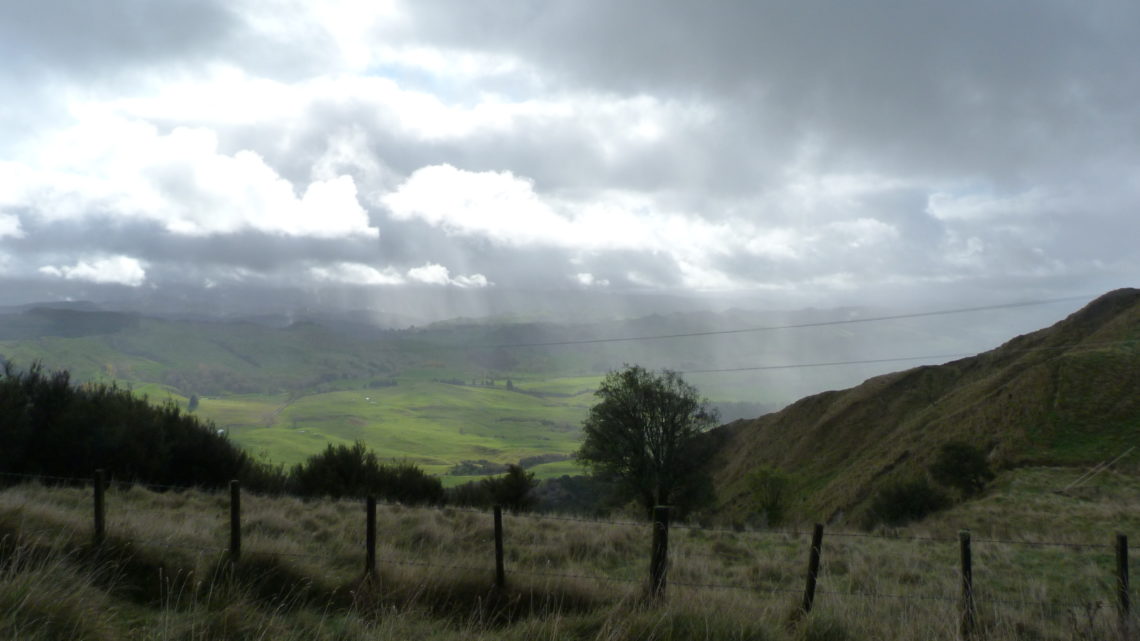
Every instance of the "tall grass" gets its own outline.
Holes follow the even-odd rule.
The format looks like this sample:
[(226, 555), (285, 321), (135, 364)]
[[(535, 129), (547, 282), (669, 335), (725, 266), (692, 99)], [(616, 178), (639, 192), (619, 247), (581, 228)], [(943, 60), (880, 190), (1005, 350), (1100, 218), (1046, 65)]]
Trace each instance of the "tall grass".
[[(243, 499), (243, 557), (235, 567), (227, 559), (228, 496), (193, 491), (159, 493), (137, 487), (107, 492), (108, 540), (100, 549), (92, 548), (90, 490), (23, 485), (0, 491), (0, 639), (233, 639), (561, 639), (590, 640), (676, 639), (956, 639), (959, 628), (956, 524), (975, 528), (974, 569), (981, 631), (991, 639), (1100, 639), (1115, 634), (1112, 550), (1025, 543), (1108, 542), (1108, 533), (1135, 525), (1140, 489), (1136, 479), (1111, 474), (1088, 496), (1062, 496), (1039, 490), (1065, 481), (1066, 471), (1024, 470), (999, 479), (999, 491), (908, 529), (850, 532), (830, 525), (825, 535), (816, 607), (808, 617), (797, 617), (810, 536), (804, 526), (783, 532), (677, 527), (671, 533), (670, 583), (665, 600), (648, 601), (643, 590), (650, 548), (648, 525), (588, 522), (519, 515), (505, 517), (508, 588), (493, 590), (492, 520), (489, 514), (457, 509), (422, 509), (383, 504), (378, 513), (379, 573), (364, 577), (364, 508), (362, 502), (304, 500), (247, 495)], [(1066, 525), (1052, 531), (1039, 526), (1061, 514)]]

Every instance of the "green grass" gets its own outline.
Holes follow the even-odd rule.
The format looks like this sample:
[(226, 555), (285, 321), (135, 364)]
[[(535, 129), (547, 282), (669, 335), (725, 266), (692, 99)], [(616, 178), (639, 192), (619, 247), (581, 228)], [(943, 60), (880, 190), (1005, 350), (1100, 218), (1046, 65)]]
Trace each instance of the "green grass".
[(408, 460), (436, 474), (464, 460), (487, 460), (500, 463), (513, 463), (524, 457), (548, 453), (568, 454), (578, 448), (581, 422), (588, 407), (580, 398), (540, 397), (496, 388), (462, 386), (430, 382), (404, 382), (394, 387), (331, 392), (295, 397), (262, 395), (201, 399), (198, 415), (215, 421), (219, 427), (228, 430), (233, 442), (276, 463), (293, 464), (324, 448), (326, 444), (348, 444), (361, 439), (383, 459)]
[(557, 478), (563, 476), (575, 476), (582, 475), (587, 473), (586, 469), (574, 460), (561, 461), (537, 465), (528, 470), (534, 473), (536, 478), (540, 479)]
[(601, 383), (603, 376), (587, 376), (585, 377), (572, 377), (515, 381), (516, 388), (527, 391), (548, 394), (581, 396), (591, 399), (593, 393)]

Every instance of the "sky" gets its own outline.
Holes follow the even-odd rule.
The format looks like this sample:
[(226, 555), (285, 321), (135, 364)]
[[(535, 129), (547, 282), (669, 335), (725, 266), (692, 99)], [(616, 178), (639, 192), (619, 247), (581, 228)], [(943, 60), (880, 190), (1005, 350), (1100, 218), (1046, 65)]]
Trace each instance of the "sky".
[(717, 297), (776, 308), (925, 301), (938, 307), (1093, 294), (1140, 282), (1140, 5), (1131, 0), (1014, 2), (909, 0), (696, 2), (665, 0), (387, 0), (319, 2), (284, 0), (12, 0), (0, 4), (0, 291), (42, 298), (257, 288), (305, 292), (352, 291), (349, 303), (363, 308), (398, 296), (527, 293)]

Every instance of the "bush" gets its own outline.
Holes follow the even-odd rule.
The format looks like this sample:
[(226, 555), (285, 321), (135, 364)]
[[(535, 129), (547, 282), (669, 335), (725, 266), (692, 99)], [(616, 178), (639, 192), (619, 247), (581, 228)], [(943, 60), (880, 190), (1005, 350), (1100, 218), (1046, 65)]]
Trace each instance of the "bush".
[(0, 472), (69, 477), (90, 475), (95, 469), (104, 468), (111, 480), (185, 486), (221, 487), (234, 478), (269, 483), (276, 472), (234, 447), (214, 424), (200, 421), (171, 402), (156, 406), (113, 384), (92, 383), (75, 386), (66, 371), (45, 372), (38, 363), (21, 372), (6, 362), (0, 380)]
[(440, 481), (411, 464), (405, 463), (393, 466), (381, 465), (374, 452), (368, 450), (363, 442), (358, 441), (352, 446), (329, 444), (323, 452), (294, 467), (291, 473), (291, 484), (296, 492), (305, 496), (328, 496), (334, 498), (372, 496), (386, 500), (410, 504), (426, 503), (431, 504), (443, 502), (444, 492)]
[(932, 478), (939, 484), (959, 490), (964, 498), (978, 494), (994, 476), (981, 450), (965, 442), (955, 441), (944, 444), (940, 449), (936, 459), (929, 469)]
[(895, 483), (882, 488), (875, 496), (869, 509), (868, 524), (881, 523), (892, 526), (901, 525), (911, 521), (918, 520), (933, 512), (946, 508), (950, 503), (948, 496), (923, 478)]
[(783, 523), (793, 496), (792, 476), (778, 468), (770, 465), (761, 465), (748, 475), (747, 483), (755, 502), (756, 508), (765, 514), (768, 526), (775, 527)]
[(493, 503), (512, 511), (525, 511), (531, 509), (536, 501), (531, 491), (538, 485), (533, 473), (529, 472), (517, 465), (508, 465), (507, 473), (503, 476), (485, 479), (481, 483), (487, 495)]

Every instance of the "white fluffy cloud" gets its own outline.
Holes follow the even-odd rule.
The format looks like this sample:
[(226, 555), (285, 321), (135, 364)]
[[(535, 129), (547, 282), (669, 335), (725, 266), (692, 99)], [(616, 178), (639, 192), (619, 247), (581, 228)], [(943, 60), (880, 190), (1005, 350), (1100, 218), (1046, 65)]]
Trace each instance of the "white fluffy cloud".
[(143, 284), (146, 278), (146, 272), (140, 260), (120, 255), (80, 261), (73, 265), (55, 266), (44, 266), (39, 269), (40, 273), (50, 276), (63, 278), (71, 280), (79, 280), (102, 284), (116, 284), (137, 287)]
[(21, 227), (20, 220), (16, 215), (10, 214), (0, 213), (0, 239), (7, 237), (19, 238), (24, 235)]
[(315, 238), (376, 237), (380, 230), (370, 225), (367, 213), (359, 203), (353, 178), (346, 175), (310, 182), (299, 195), (294, 184), (280, 176), (256, 151), (241, 150), (231, 154), (219, 152), (217, 135), (209, 129), (180, 127), (162, 135), (154, 125), (112, 117), (85, 120), (66, 130), (48, 135), (39, 144), (33, 157), (24, 163), (9, 162), (0, 167), (0, 179), (18, 179), (19, 189), (5, 195), (10, 207), (22, 206), (41, 219), (51, 222), (99, 217), (157, 222), (171, 234), (202, 236), (248, 231)]
[(483, 274), (461, 275), (452, 277), (448, 268), (438, 264), (428, 263), (420, 267), (409, 269), (407, 273), (408, 279), (414, 282), (432, 285), (451, 285), (463, 288), (481, 288), (489, 286), (489, 282)]
[(354, 285), (373, 285), (390, 286), (411, 283), (440, 286), (454, 286), (462, 288), (482, 288), (492, 285), (483, 274), (459, 275), (452, 277), (448, 268), (442, 265), (431, 263), (409, 269), (403, 274), (391, 266), (380, 269), (367, 265), (356, 263), (341, 262), (332, 265), (311, 267), (308, 275), (321, 282)]
[[(506, 171), (472, 172), (445, 165), (421, 168), (382, 200), (397, 221), (420, 220), (455, 236), (483, 238), (506, 248), (549, 247), (589, 254), (622, 251), (640, 252), (669, 257), (685, 288), (696, 290), (723, 290), (755, 286), (765, 275), (753, 273), (727, 274), (717, 263), (738, 254), (760, 257), (770, 261), (794, 263), (840, 250), (871, 251), (898, 238), (900, 232), (892, 225), (868, 216), (849, 220), (825, 220), (834, 213), (819, 212), (797, 225), (765, 226), (755, 219), (736, 216), (714, 222), (696, 215), (668, 211), (652, 196), (608, 192), (595, 195), (583, 203), (537, 193), (534, 182)], [(852, 192), (879, 193), (861, 183), (832, 194), (812, 194), (814, 208), (824, 210), (835, 206), (837, 198), (851, 202)], [(584, 286), (598, 283), (591, 273), (574, 272), (574, 278)], [(789, 195), (772, 196), (772, 202), (786, 206)], [(642, 286), (651, 281), (641, 276), (630, 280)]]
[(319, 281), (355, 285), (398, 285), (405, 282), (404, 277), (397, 271), (390, 267), (381, 270), (365, 264), (340, 262), (332, 265), (324, 266), (317, 266), (310, 268), (310, 275)]

